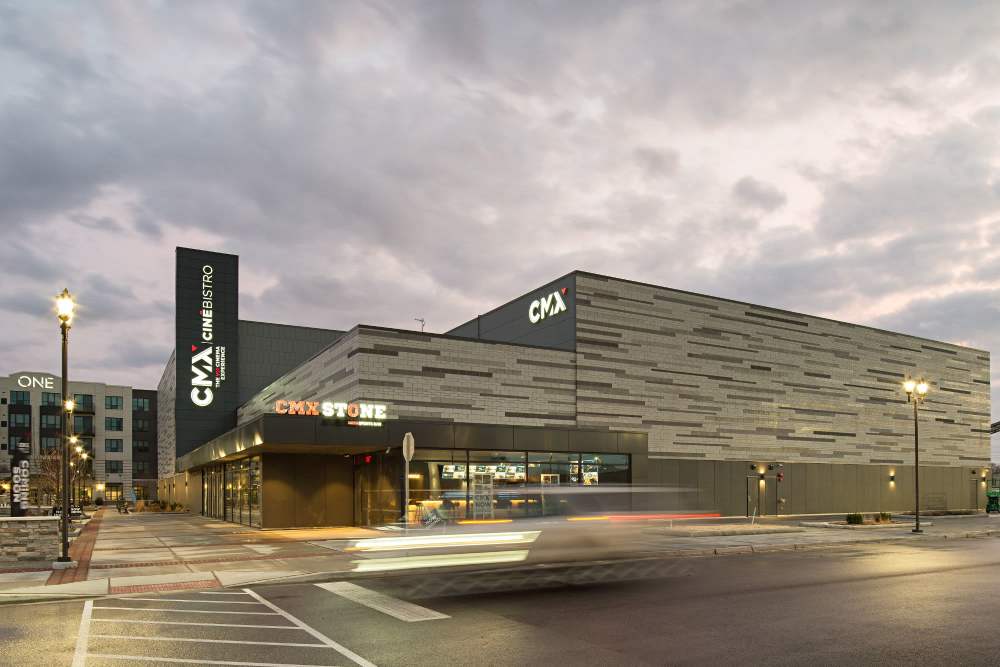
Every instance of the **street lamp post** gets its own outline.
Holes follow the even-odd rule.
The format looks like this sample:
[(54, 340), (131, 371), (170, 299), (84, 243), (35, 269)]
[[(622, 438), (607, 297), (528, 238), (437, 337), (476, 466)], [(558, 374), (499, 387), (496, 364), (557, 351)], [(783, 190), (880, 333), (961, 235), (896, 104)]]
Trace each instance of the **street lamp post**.
[(61, 524), (62, 542), (61, 555), (56, 559), (60, 562), (69, 562), (69, 515), (70, 511), (69, 492), (70, 425), (74, 404), (69, 394), (68, 367), (68, 337), (75, 305), (72, 297), (67, 288), (56, 297), (56, 310), (60, 325), (62, 337), (62, 403), (64, 409), (62, 423), (62, 509)]
[(918, 406), (924, 399), (928, 391), (928, 383), (922, 379), (918, 381), (907, 378), (903, 384), (903, 388), (907, 395), (907, 399), (913, 406), (914, 430), (914, 467), (915, 511), (915, 526), (912, 533), (922, 533), (920, 522), (919, 479), (919, 452), (918, 429)]

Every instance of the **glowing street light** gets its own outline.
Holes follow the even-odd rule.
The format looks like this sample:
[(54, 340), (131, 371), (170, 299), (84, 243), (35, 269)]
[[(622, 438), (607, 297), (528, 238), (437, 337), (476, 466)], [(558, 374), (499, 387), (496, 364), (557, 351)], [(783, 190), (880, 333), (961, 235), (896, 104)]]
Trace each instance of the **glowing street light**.
[(921, 378), (919, 381), (908, 378), (903, 383), (903, 388), (907, 396), (907, 401), (913, 404), (914, 426), (914, 450), (915, 512), (915, 526), (912, 532), (917, 533), (922, 533), (920, 526), (919, 476), (919, 453), (918, 430), (918, 406), (925, 398), (929, 390), (929, 384)]
[(57, 560), (62, 563), (71, 561), (68, 551), (69, 547), (70, 481), (70, 450), (69, 421), (75, 406), (69, 394), (68, 363), (68, 337), (76, 305), (70, 292), (65, 288), (55, 299), (57, 319), (59, 320), (62, 338), (62, 404), (64, 408), (62, 423), (63, 444), (62, 449), (62, 514), (61, 519), (62, 545), (61, 554)]

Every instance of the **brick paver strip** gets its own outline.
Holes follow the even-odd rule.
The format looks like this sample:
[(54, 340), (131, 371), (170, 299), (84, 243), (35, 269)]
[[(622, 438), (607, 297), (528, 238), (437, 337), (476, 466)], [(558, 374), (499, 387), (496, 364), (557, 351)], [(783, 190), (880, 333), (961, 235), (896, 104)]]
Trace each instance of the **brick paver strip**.
[(96, 511), (93, 517), (82, 529), (80, 533), (70, 546), (69, 551), (70, 557), (78, 563), (77, 567), (53, 571), (46, 583), (48, 585), (86, 581), (89, 570), (89, 564), (96, 540), (104, 510), (102, 509)]
[(167, 591), (221, 587), (221, 585), (215, 578), (205, 580), (185, 582), (167, 583), (137, 585), (111, 586), (108, 594), (140, 593), (149, 592), (162, 592)]

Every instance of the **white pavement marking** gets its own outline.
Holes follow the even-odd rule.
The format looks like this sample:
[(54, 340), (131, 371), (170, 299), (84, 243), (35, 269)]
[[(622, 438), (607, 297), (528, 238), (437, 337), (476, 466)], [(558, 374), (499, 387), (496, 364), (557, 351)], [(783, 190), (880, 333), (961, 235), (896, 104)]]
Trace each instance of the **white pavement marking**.
[(193, 638), (167, 637), (128, 635), (115, 635), (93, 634), (93, 638), (126, 640), (131, 641), (139, 640), (144, 641), (158, 641), (204, 643), (214, 643), (248, 645), (257, 645), (318, 648), (329, 649), (332, 647), (319, 643), (299, 643), (277, 642), (234, 640), (215, 639)]
[(227, 661), (197, 659), (189, 658), (177, 658), (150, 656), (122, 655), (108, 654), (97, 654), (91, 653), (88, 657), (110, 660), (122, 660), (132, 662), (158, 662), (238, 666), (243, 667), (317, 667), (317, 665), (311, 665), (287, 663), (274, 663)]
[(362, 667), (376, 667), (376, 665), (331, 639), (265, 599), (250, 589), (242, 589), (248, 594), (283, 616), (288, 620), (298, 626), (317, 639), (326, 644), (335, 650)]
[(448, 615), (362, 587), (346, 581), (321, 583), (315, 585), (342, 597), (391, 616), (399, 620), (407, 622), (416, 622), (451, 618)]
[(185, 599), (153, 598), (131, 597), (127, 597), (123, 598), (113, 598), (116, 599), (126, 601), (132, 600), (145, 601), (182, 602), (187, 602), (203, 604), (205, 603), (222, 604), (239, 604), (256, 605), (260, 606), (260, 602), (239, 601), (217, 600)]
[(72, 667), (84, 667), (87, 655), (89, 633), (93, 604), (93, 600), (87, 600), (84, 604), (75, 649)]
[(203, 614), (221, 614), (244, 615), (279, 615), (273, 612), (246, 612), (230, 611), (208, 610), (190, 610), (180, 609), (158, 608), (125, 607), (111, 606), (99, 606), (95, 609), (127, 610), (135, 612), (172, 613)]
[(128, 619), (114, 619), (92, 618), (90, 622), (106, 622), (161, 625), (179, 625), (205, 627), (204, 626), (274, 629), (291, 630), (300, 631), (301, 629), (292, 625), (281, 626), (269, 625), (235, 624), (200, 622), (156, 621)]
[(207, 595), (229, 595), (242, 596), (246, 597), (246, 594), (241, 592), (228, 592), (206, 591), (202, 591), (198, 594)]

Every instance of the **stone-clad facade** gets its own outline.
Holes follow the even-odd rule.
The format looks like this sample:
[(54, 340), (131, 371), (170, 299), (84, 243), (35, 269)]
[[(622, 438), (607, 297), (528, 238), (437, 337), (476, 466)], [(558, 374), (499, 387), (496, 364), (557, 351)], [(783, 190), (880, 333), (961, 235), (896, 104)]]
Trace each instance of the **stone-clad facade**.
[(577, 275), (578, 423), (582, 426), (649, 430), (650, 454), (674, 458), (799, 462), (893, 464), (912, 463), (912, 411), (900, 386), (904, 376), (925, 377), (932, 387), (921, 410), (921, 462), (928, 465), (984, 465), (989, 459), (990, 380), (988, 352), (820, 318), (583, 273)]
[(395, 417), (461, 422), (580, 427), (649, 432), (650, 456), (683, 459), (873, 464), (891, 465), (912, 463), (912, 412), (900, 387), (905, 375), (927, 378), (932, 388), (922, 409), (921, 451), (925, 465), (983, 466), (989, 459), (989, 356), (987, 352), (820, 318), (582, 273), (575, 280), (577, 352), (573, 352), (362, 326), (264, 389), (237, 412), (240, 424), (272, 411), (275, 398), (306, 400), (370, 400), (390, 403)]
[(177, 380), (176, 373), (175, 354), (172, 353), (165, 367), (157, 388), (157, 399), (158, 403), (157, 420), (158, 438), (157, 442), (158, 456), (158, 477), (162, 479), (174, 474), (176, 451), (176, 424), (175, 397)]
[(491, 343), (414, 332), (359, 326), (326, 350), (265, 388), (237, 412), (240, 424), (272, 411), (275, 399), (315, 400), (378, 401), (390, 404), (393, 418), (433, 420), (437, 421), (542, 426), (575, 425), (576, 411), (574, 353), (518, 345)]
[(29, 516), (27, 517), (0, 517), (0, 562), (53, 561), (59, 556), (60, 543), (59, 516)]

